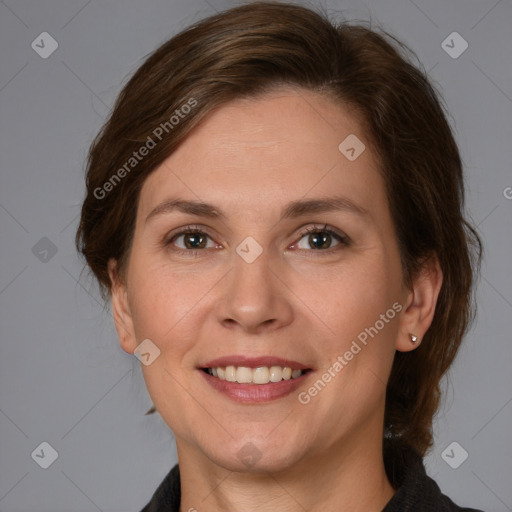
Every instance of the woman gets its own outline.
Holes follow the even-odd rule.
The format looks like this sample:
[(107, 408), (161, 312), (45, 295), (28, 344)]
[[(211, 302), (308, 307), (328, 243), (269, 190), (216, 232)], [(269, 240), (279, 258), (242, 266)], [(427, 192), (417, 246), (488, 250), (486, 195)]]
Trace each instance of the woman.
[(144, 378), (155, 408), (175, 434), (179, 463), (169, 473), (143, 511), (242, 510), (459, 511), (457, 507), (425, 473), (422, 458), (432, 443), (432, 419), (440, 401), (439, 382), (452, 363), (472, 317), (471, 290), (480, 261), (480, 239), (464, 217), (464, 188), (460, 156), (438, 96), (423, 73), (410, 64), (392, 38), (360, 26), (336, 25), (302, 6), (260, 1), (220, 13), (174, 36), (147, 59), (121, 92), (109, 120), (89, 150), (87, 189), (76, 243), (111, 303), (121, 347), (141, 359)]

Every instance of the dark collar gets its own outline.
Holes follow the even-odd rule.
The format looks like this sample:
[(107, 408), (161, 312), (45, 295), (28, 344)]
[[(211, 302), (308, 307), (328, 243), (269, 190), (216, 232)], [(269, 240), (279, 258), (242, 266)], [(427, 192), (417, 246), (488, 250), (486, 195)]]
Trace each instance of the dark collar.
[(482, 512), (475, 509), (458, 507), (452, 500), (442, 493), (436, 482), (426, 474), (422, 457), (410, 447), (402, 445), (397, 442), (384, 439), (384, 459), (386, 471), (391, 484), (397, 490), (382, 512)]
[(179, 512), (181, 497), (180, 476), (178, 463), (170, 471), (154, 493), (149, 503), (143, 508), (141, 512)]

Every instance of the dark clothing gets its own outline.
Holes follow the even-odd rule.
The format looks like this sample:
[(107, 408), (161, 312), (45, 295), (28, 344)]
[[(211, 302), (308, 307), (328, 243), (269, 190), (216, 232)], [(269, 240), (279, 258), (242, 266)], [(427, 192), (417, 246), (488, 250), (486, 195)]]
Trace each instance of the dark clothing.
[(386, 439), (384, 448), (384, 459), (387, 475), (391, 485), (397, 490), (382, 512), (483, 512), (483, 511), (471, 508), (463, 508), (456, 505), (452, 500), (442, 493), (436, 482), (426, 474), (422, 458), (413, 450), (408, 447), (394, 447), (386, 450)]
[(170, 471), (155, 492), (149, 503), (143, 508), (141, 512), (179, 512), (180, 500), (181, 500), (180, 477), (178, 464), (176, 464)]
[[(422, 459), (416, 452), (406, 447), (392, 453), (384, 450), (384, 458), (387, 474), (391, 484), (397, 491), (381, 512), (483, 512), (475, 509), (462, 508), (453, 503), (448, 497), (441, 493), (440, 489), (434, 480), (427, 476)], [(179, 466), (175, 465), (171, 470), (157, 489), (150, 501), (141, 512), (179, 512), (180, 500), (181, 496)]]

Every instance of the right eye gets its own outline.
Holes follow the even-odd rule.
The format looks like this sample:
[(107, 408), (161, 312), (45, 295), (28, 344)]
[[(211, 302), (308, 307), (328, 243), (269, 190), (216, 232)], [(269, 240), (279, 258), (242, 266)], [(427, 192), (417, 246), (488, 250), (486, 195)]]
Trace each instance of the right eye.
[(170, 238), (165, 242), (165, 246), (171, 246), (171, 249), (183, 254), (197, 255), (199, 250), (206, 249), (219, 248), (220, 246), (213, 241), (209, 235), (199, 228), (195, 227), (185, 227), (180, 231), (170, 236)]

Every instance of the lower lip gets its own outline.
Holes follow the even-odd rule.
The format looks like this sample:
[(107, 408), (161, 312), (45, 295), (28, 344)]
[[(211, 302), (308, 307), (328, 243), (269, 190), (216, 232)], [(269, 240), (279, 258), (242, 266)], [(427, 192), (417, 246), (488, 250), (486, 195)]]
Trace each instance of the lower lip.
[(204, 370), (198, 370), (213, 388), (227, 396), (234, 401), (249, 404), (267, 402), (281, 398), (290, 394), (303, 384), (304, 380), (310, 373), (310, 371), (294, 379), (284, 380), (275, 383), (261, 384), (242, 384), (235, 382), (231, 382), (214, 377), (203, 371)]

